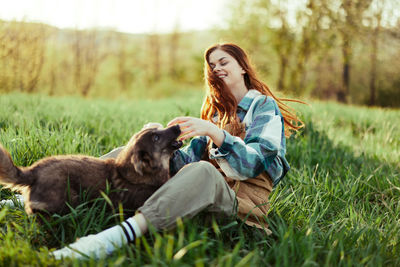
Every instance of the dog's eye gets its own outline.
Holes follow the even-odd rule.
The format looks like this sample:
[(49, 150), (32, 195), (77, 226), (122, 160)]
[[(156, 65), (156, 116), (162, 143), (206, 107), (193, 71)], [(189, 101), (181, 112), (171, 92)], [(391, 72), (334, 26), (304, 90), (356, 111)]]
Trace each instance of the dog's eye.
[(160, 139), (159, 135), (155, 134), (152, 136), (153, 141), (156, 142)]

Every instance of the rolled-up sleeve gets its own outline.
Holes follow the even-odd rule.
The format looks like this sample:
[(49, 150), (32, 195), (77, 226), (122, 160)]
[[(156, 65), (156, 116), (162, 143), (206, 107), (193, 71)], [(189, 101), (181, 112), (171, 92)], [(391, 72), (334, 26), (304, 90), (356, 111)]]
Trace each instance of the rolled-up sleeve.
[(224, 159), (235, 172), (237, 172), (236, 179), (242, 180), (258, 176), (261, 172), (266, 171), (269, 175), (275, 184), (285, 175), (289, 167), (284, 156), (286, 152), (286, 146), (284, 132), (283, 118), (276, 103), (271, 97), (258, 99), (252, 115), (253, 120), (246, 130), (246, 134), (244, 140), (239, 137), (233, 136), (224, 130), (225, 136), (223, 144), (218, 148), (210, 150), (210, 158), (219, 159)]
[(204, 136), (200, 136), (192, 139), (190, 143), (185, 147), (174, 152), (171, 158), (170, 163), (170, 172), (172, 176), (179, 171), (183, 166), (192, 162), (200, 161), (205, 151), (208, 141), (208, 137)]

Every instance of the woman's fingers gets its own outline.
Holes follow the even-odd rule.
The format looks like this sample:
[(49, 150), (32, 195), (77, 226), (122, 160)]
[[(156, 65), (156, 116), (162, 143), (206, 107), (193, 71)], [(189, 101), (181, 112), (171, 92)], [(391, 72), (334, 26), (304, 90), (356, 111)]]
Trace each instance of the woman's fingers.
[(191, 127), (193, 124), (189, 122), (185, 122), (183, 123), (179, 123), (179, 124), (181, 131), (183, 131), (189, 127)]
[(168, 121), (167, 127), (171, 126), (185, 122), (189, 119), (191, 118), (189, 117), (177, 117), (175, 118), (169, 122)]
[(183, 141), (190, 138), (195, 136), (197, 134), (193, 131), (189, 131), (191, 132), (187, 132), (184, 134), (180, 135), (179, 140), (182, 141)]
[(184, 140), (195, 136), (201, 136), (206, 135), (208, 134), (209, 122), (201, 119), (200, 118), (188, 117), (177, 117), (170, 121), (166, 126), (170, 126), (178, 124), (180, 128), (181, 131), (180, 140)]
[(192, 127), (188, 125), (179, 124), (181, 131), (181, 133), (179, 137), (180, 140), (184, 140), (189, 138), (191, 138), (187, 136), (195, 131), (194, 130), (193, 127)]

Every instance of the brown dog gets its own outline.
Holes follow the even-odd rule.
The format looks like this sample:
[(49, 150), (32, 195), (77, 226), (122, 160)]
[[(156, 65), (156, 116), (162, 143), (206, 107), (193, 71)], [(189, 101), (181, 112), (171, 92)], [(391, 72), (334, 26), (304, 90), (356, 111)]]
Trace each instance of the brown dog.
[(54, 156), (40, 160), (29, 167), (16, 167), (7, 151), (0, 144), (0, 183), (15, 191), (19, 191), (23, 194), (25, 209), (28, 214), (45, 211), (51, 214), (55, 213), (62, 214), (68, 211), (67, 203), (74, 207), (80, 204), (79, 198), (80, 192), (87, 192), (88, 198), (93, 199), (99, 197), (101, 191), (106, 191), (108, 185), (111, 190), (109, 197), (114, 206), (121, 202), (125, 210), (133, 211), (140, 207), (150, 195), (169, 179), (169, 160), (173, 152), (182, 146), (182, 142), (176, 140), (181, 132), (178, 125), (164, 129), (154, 126), (149, 128), (145, 128), (133, 136), (117, 158), (104, 160), (93, 157), (76, 155)]

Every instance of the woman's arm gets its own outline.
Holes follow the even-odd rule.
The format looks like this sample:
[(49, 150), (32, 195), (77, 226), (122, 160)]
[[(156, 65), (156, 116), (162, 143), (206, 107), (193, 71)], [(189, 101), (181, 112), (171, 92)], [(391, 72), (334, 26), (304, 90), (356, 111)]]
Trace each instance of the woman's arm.
[(195, 136), (208, 136), (213, 142), (213, 143), (219, 147), (223, 142), (225, 138), (224, 131), (219, 128), (214, 124), (209, 121), (197, 118), (191, 117), (177, 117), (168, 123), (168, 126), (179, 124), (182, 133), (179, 140), (185, 140)]
[(233, 169), (236, 179), (245, 179), (255, 177), (265, 170), (268, 173), (275, 184), (285, 175), (289, 168), (288, 164), (285, 157), (286, 149), (286, 143), (284, 133), (283, 119), (276, 103), (272, 98), (268, 98), (264, 103), (265, 97), (258, 100), (254, 110), (253, 121), (246, 130), (246, 135), (243, 141), (240, 137), (233, 136), (225, 130), (221, 130), (214, 124), (208, 121), (191, 117), (178, 117), (168, 123), (168, 126), (179, 124), (182, 132), (181, 141), (194, 136), (207, 136), (212, 139), (217, 148), (210, 150), (210, 157), (217, 160), (222, 159), (226, 161), (229, 168)]
[(232, 173), (238, 174), (234, 178), (242, 180), (248, 178), (255, 177), (265, 170), (268, 173), (275, 184), (285, 175), (289, 168), (289, 166), (285, 158), (286, 148), (286, 143), (284, 133), (283, 119), (276, 103), (272, 98), (268, 98), (264, 103), (265, 98), (262, 98), (257, 101), (252, 118), (252, 122), (248, 126), (244, 140), (238, 137), (233, 136), (226, 132), (224, 141), (220, 147), (210, 151), (210, 157), (215, 159), (221, 162), (220, 166), (225, 171), (221, 164), (227, 161), (228, 168), (232, 168)]
[(190, 144), (182, 149), (175, 152), (171, 159), (170, 164), (170, 171), (172, 175), (176, 173), (180, 168), (189, 163), (201, 160), (204, 153), (207, 145), (210, 138), (216, 144), (222, 144), (225, 137), (224, 131), (220, 129), (215, 125), (208, 121), (192, 117), (177, 117), (168, 123), (167, 127), (174, 125), (179, 124), (180, 128), (182, 132), (180, 136), (180, 140), (182, 141), (190, 138), (196, 136), (196, 137), (191, 140)]

